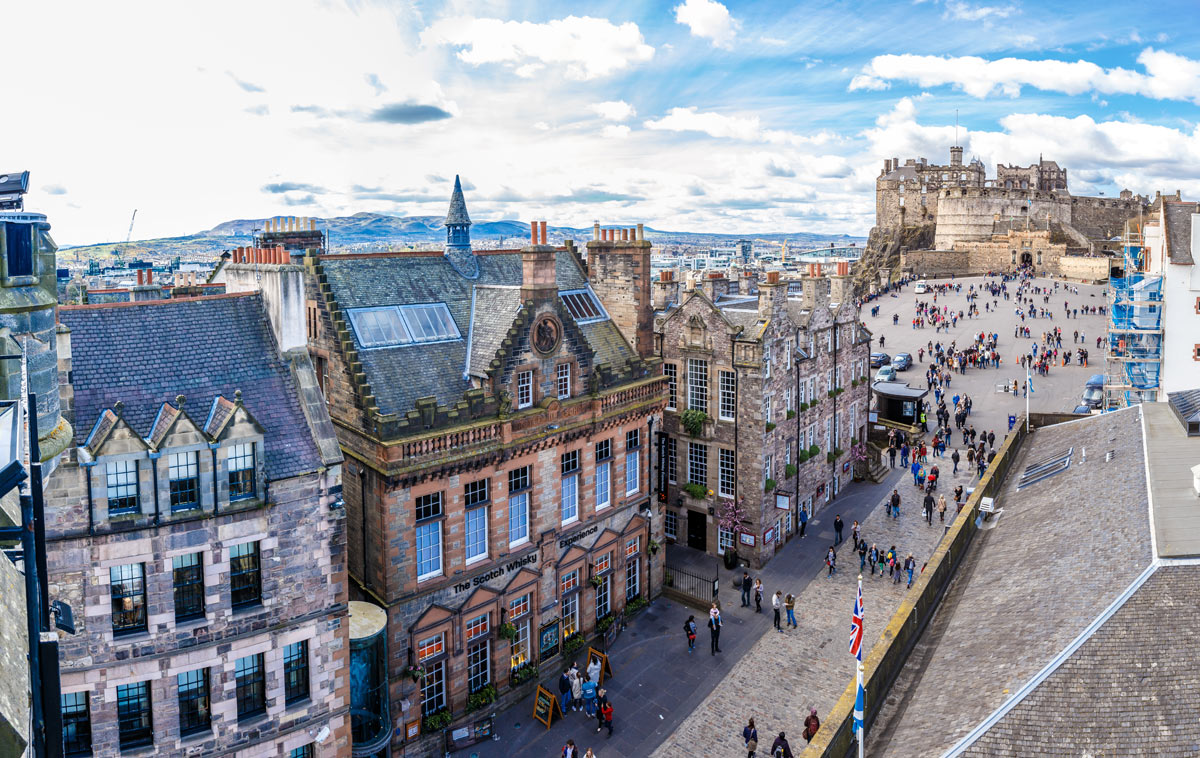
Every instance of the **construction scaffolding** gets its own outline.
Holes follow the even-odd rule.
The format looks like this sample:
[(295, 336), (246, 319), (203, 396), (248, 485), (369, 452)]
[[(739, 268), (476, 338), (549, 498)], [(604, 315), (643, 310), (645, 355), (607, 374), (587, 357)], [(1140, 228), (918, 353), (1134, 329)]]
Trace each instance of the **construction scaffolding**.
[(1109, 291), (1108, 358), (1105, 391), (1106, 406), (1111, 409), (1157, 400), (1163, 348), (1162, 307), (1163, 277), (1146, 273), (1147, 263), (1140, 224), (1132, 220), (1127, 223), (1123, 241), (1124, 263), (1122, 277), (1111, 277)]

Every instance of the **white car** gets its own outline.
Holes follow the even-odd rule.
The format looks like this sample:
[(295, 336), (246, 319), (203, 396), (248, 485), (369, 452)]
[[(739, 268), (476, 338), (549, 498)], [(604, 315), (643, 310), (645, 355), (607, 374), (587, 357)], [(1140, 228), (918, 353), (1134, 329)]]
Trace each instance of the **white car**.
[(928, 290), (928, 286), (925, 280), (921, 280), (916, 283), (914, 290), (915, 294), (925, 294)]

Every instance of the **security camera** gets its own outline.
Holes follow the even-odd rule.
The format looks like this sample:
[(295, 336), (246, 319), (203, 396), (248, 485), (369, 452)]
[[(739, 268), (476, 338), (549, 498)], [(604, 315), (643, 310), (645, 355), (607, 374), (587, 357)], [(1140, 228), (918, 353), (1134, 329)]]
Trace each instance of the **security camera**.
[(315, 741), (319, 744), (323, 744), (324, 741), (329, 737), (330, 731), (327, 725), (322, 727), (315, 737)]

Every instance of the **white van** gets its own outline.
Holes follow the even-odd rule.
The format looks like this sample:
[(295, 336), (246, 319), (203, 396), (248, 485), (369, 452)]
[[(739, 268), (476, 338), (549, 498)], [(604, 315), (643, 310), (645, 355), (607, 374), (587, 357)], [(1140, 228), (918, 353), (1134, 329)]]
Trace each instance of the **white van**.
[(925, 280), (919, 280), (916, 284), (914, 290), (915, 294), (925, 294), (928, 290), (928, 286)]

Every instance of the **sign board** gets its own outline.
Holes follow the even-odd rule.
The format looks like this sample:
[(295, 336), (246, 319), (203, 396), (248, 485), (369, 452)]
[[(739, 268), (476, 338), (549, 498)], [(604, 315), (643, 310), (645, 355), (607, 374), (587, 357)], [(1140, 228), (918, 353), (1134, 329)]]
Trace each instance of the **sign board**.
[(790, 496), (788, 495), (776, 494), (775, 505), (777, 509), (786, 510), (790, 510)]
[(869, 423), (876, 423), (878, 420), (878, 411), (869, 411)]
[(558, 654), (561, 640), (560, 629), (560, 619), (555, 619), (539, 627), (539, 656), (540, 660), (545, 660)]
[(602, 636), (605, 651), (610, 649), (615, 643), (623, 626), (622, 616), (615, 616), (613, 621), (604, 632)]
[(589, 647), (588, 652), (588, 665), (589, 668), (593, 661), (597, 660), (601, 662), (600, 671), (600, 675), (598, 685), (602, 685), (606, 679), (612, 677), (612, 670), (607, 655), (593, 648)]
[(847, 472), (849, 471), (851, 467), (851, 461), (847, 461), (843, 463), (842, 470), (843, 472)]
[(754, 546), (756, 542), (756, 537), (754, 534), (742, 533), (739, 535), (740, 543), (750, 546)]
[(408, 741), (415, 739), (421, 734), (421, 722), (419, 719), (405, 723), (405, 740)]
[(774, 540), (775, 532), (774, 526), (764, 531), (763, 536), (763, 540), (764, 544), (770, 544)]
[(493, 717), (489, 716), (447, 733), (446, 749), (448, 753), (491, 739), (493, 728)]
[(535, 694), (533, 718), (542, 723), (549, 729), (556, 714), (560, 720), (564, 716), (556, 696), (539, 684)]

